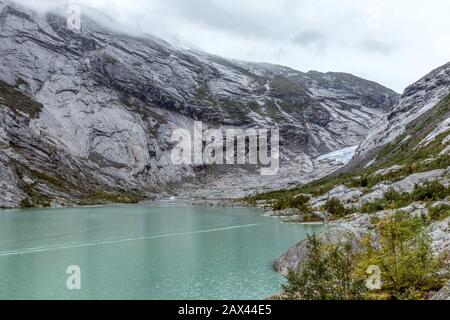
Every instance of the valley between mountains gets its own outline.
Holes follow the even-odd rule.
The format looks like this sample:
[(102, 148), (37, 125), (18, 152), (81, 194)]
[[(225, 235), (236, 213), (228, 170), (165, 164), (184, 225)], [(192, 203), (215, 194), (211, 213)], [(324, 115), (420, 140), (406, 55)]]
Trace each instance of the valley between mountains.
[[(145, 200), (176, 198), (186, 200), (258, 207), (287, 223), (327, 223), (331, 228), (317, 236), (326, 244), (352, 243), (355, 248), (376, 231), (380, 222), (401, 213), (426, 220), (424, 229), (428, 234), (434, 255), (450, 255), (450, 63), (435, 69), (407, 88), (401, 95), (379, 84), (345, 73), (302, 72), (278, 65), (231, 60), (198, 51), (178, 48), (150, 35), (133, 36), (115, 31), (107, 17), (87, 11), (81, 32), (70, 31), (61, 12), (39, 13), (9, 1), (0, 0), (0, 208), (24, 208), (65, 207), (118, 203), (135, 203)], [(207, 128), (280, 129), (280, 172), (273, 176), (261, 176), (256, 166), (176, 166), (171, 160), (172, 132), (180, 128), (192, 131), (195, 121), (202, 121)], [(291, 270), (301, 272), (309, 258), (307, 240), (292, 247), (274, 263), (275, 270), (287, 276)], [(439, 288), (423, 289), (419, 298), (450, 299), (450, 283), (440, 283)]]

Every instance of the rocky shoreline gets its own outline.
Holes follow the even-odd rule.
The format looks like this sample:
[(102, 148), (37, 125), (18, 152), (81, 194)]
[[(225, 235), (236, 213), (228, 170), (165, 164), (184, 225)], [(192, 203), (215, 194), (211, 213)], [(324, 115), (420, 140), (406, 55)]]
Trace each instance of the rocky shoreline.
[[(403, 208), (384, 210), (373, 213), (363, 213), (357, 212), (344, 217), (345, 218), (332, 219), (331, 215), (323, 210), (319, 210), (328, 199), (337, 198), (348, 206), (360, 205), (376, 199), (382, 198), (387, 191), (393, 188), (403, 192), (412, 192), (415, 186), (424, 184), (430, 181), (438, 181), (448, 188), (450, 168), (444, 170), (437, 170), (409, 176), (399, 182), (393, 183), (384, 182), (374, 187), (372, 191), (368, 194), (362, 192), (356, 188), (350, 189), (342, 185), (336, 187), (325, 195), (311, 198), (310, 203), (314, 209), (313, 216), (328, 226), (327, 230), (317, 235), (323, 243), (334, 244), (351, 242), (353, 246), (358, 247), (361, 240), (376, 228), (375, 222), (392, 215), (396, 212), (402, 211), (412, 216), (424, 217), (428, 215), (431, 209), (441, 206), (450, 207), (450, 196), (441, 201), (427, 202), (416, 201)], [(308, 259), (307, 244), (305, 240), (294, 245), (273, 263), (274, 270), (284, 275), (290, 270), (300, 270), (304, 262)], [(431, 222), (426, 231), (431, 235), (433, 251), (437, 254), (445, 253), (450, 255), (450, 216), (443, 220)], [(258, 201), (254, 206), (266, 211), (266, 215), (281, 218), (283, 222), (307, 223), (304, 217), (311, 218), (311, 213), (304, 215), (297, 209), (287, 209), (275, 212), (271, 209), (274, 201)], [(439, 292), (430, 296), (430, 299), (450, 299), (449, 285), (445, 287)]]

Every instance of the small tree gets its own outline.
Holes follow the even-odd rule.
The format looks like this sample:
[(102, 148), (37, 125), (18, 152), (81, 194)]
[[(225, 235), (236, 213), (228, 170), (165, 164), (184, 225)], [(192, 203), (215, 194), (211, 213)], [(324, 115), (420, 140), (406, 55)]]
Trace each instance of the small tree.
[[(430, 236), (426, 231), (426, 220), (421, 217), (413, 217), (403, 212), (399, 212), (394, 215), (376, 221), (377, 227), (373, 234), (367, 237), (361, 242), (359, 250), (355, 250), (350, 243), (329, 245), (325, 244), (315, 236), (308, 238), (307, 243), (308, 258), (299, 271), (290, 271), (287, 277), (287, 284), (283, 287), (285, 299), (319, 300), (344, 300), (370, 298), (405, 299), (421, 299), (427, 292), (439, 290), (450, 277), (449, 261), (447, 256), (438, 256), (433, 253)], [(381, 271), (382, 288), (372, 294), (366, 287), (368, 266), (378, 266)]]
[(291, 206), (294, 208), (297, 208), (300, 212), (305, 213), (307, 213), (311, 211), (311, 208), (309, 203), (311, 199), (308, 196), (299, 194), (301, 195), (294, 196), (291, 202)]
[(421, 297), (422, 293), (435, 289), (439, 289), (442, 285), (443, 281), (447, 274), (442, 272), (445, 267), (445, 261), (444, 257), (437, 257), (433, 254), (430, 236), (425, 231), (425, 221), (420, 217), (412, 217), (403, 212), (398, 212), (394, 216), (383, 219), (378, 224), (376, 233), (379, 243), (377, 246), (370, 238), (363, 242), (363, 253), (360, 258), (361, 263), (360, 268), (361, 273), (365, 271), (369, 265), (376, 265), (381, 268), (382, 274), (383, 291), (387, 292), (392, 297), (396, 299), (417, 299)]
[(302, 267), (301, 271), (289, 271), (287, 278), (287, 284), (283, 286), (284, 298), (290, 300), (344, 300), (359, 299), (363, 298), (366, 291), (364, 280), (356, 276), (355, 269), (356, 271), (357, 256), (350, 243), (343, 245), (326, 245), (314, 235), (307, 240), (308, 259)]
[(334, 198), (329, 199), (323, 208), (327, 211), (333, 216), (338, 217), (342, 217), (346, 215), (349, 212), (338, 198), (332, 197)]

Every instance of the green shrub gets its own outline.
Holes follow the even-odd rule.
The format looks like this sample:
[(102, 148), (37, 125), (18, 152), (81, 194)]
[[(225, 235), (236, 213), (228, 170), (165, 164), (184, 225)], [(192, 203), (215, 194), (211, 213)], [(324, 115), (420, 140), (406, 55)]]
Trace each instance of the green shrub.
[(384, 195), (384, 199), (387, 201), (391, 203), (397, 201), (402, 198), (402, 195), (398, 192), (396, 191), (392, 188), (390, 188)]
[(361, 212), (366, 213), (374, 213), (380, 211), (382, 211), (386, 209), (388, 205), (388, 202), (384, 199), (378, 199), (371, 202), (366, 203), (362, 206), (361, 211)]
[(360, 186), (364, 188), (368, 187), (369, 185), (369, 179), (366, 177), (365, 177), (361, 179), (360, 182)]
[(334, 198), (329, 199), (326, 203), (324, 207), (324, 211), (325, 210), (335, 217), (343, 217), (348, 214), (351, 213), (351, 210), (346, 208), (345, 207), (340, 200), (334, 197)]
[(421, 187), (416, 187), (416, 188), (413, 193), (414, 200), (419, 201), (437, 201), (443, 199), (449, 195), (449, 189), (448, 189), (440, 183), (435, 181), (434, 182), (430, 182)]
[[(325, 244), (315, 236), (308, 238), (307, 243), (308, 258), (299, 270), (291, 270), (287, 276), (287, 284), (283, 286), (283, 299), (322, 300), (381, 299), (421, 299), (429, 292), (438, 290), (447, 282), (450, 277), (449, 261), (447, 256), (443, 255), (438, 256), (433, 253), (430, 236), (426, 231), (426, 222), (420, 217), (413, 217), (403, 212), (399, 212), (394, 215), (378, 220), (373, 220), (377, 225), (374, 235), (367, 236), (361, 243), (358, 249), (353, 246), (350, 238), (347, 243), (329, 245)], [(369, 291), (365, 285), (368, 278), (367, 271), (370, 266), (378, 266), (381, 271), (381, 289)], [(377, 244), (373, 242), (374, 237), (378, 239)]]
[(367, 213), (372, 213), (389, 209), (399, 209), (407, 206), (416, 201), (437, 201), (445, 199), (446, 197), (450, 195), (450, 189), (438, 182), (431, 182), (421, 186), (416, 186), (412, 193), (399, 193), (392, 189), (387, 191), (382, 199), (378, 199), (363, 205), (360, 212)]
[(273, 205), (273, 209), (276, 210), (282, 210), (286, 209), (293, 208), (297, 209), (304, 213), (307, 213), (312, 211), (310, 205), (309, 206), (310, 199), (311, 198), (305, 195), (297, 195), (295, 196), (287, 196), (280, 199)]
[(20, 208), (24, 209), (40, 207), (45, 208), (51, 207), (51, 205), (52, 199), (47, 196), (34, 191), (30, 191), (32, 192), (28, 192), (28, 197), (24, 198), (20, 203)]
[(21, 200), (20, 204), (20, 208), (25, 209), (29, 208), (33, 208), (34, 206), (34, 205), (29, 198), (25, 198)]
[(398, 212), (394, 215), (381, 220), (377, 225), (376, 234), (380, 244), (375, 246), (371, 237), (369, 237), (363, 241), (362, 250), (360, 257), (360, 268), (362, 274), (371, 265), (379, 266), (382, 272), (382, 289), (390, 298), (401, 299), (420, 299), (427, 292), (440, 289), (449, 276), (446, 257), (442, 256), (435, 256), (432, 249), (430, 236), (426, 231), (426, 222), (420, 217), (413, 217), (403, 212)]
[(429, 213), (429, 218), (433, 221), (440, 221), (444, 220), (449, 217), (450, 217), (450, 205), (443, 204), (438, 206), (430, 208)]
[(307, 248), (309, 257), (302, 267), (301, 271), (289, 271), (287, 278), (287, 283), (283, 288), (283, 298), (289, 300), (343, 300), (362, 299), (366, 293), (367, 289), (365, 287), (363, 278), (358, 278), (355, 272), (357, 260), (357, 255), (350, 244), (340, 245), (326, 245), (314, 235), (308, 238)]

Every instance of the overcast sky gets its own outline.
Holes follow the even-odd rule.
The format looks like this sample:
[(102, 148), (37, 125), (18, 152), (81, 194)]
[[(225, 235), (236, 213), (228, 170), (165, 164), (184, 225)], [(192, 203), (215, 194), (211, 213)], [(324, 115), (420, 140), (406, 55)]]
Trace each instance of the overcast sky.
[[(381, 83), (401, 93), (407, 85), (414, 82), (433, 69), (450, 61), (450, 1), (446, 0), (240, 0), (80, 0), (75, 2), (92, 6), (115, 18), (122, 25), (124, 30), (143, 31), (163, 38), (176, 45), (198, 49), (230, 58), (286, 65), (302, 71), (317, 70), (322, 72), (335, 71), (348, 72)], [(64, 4), (66, 0), (46, 1)]]

